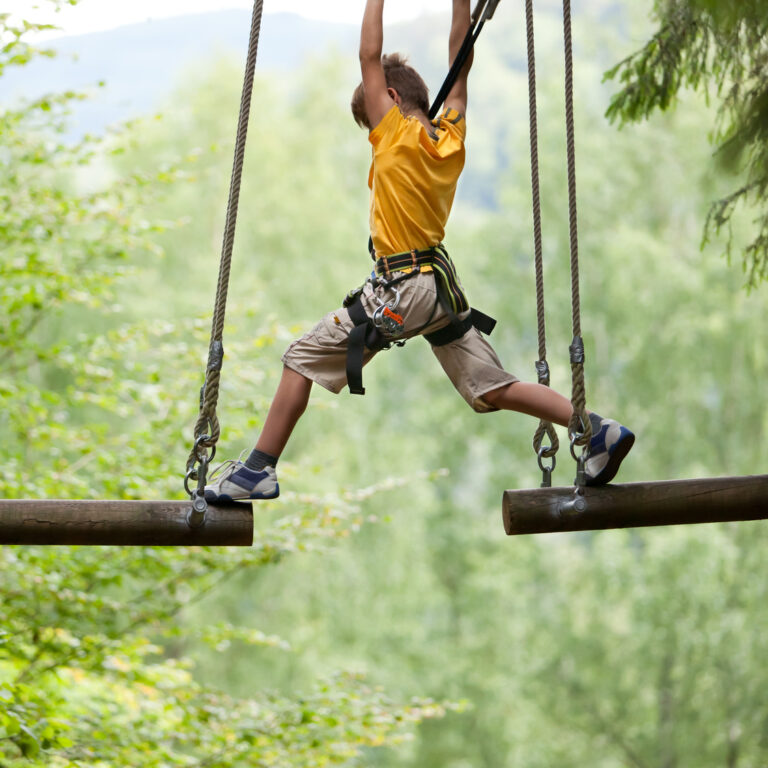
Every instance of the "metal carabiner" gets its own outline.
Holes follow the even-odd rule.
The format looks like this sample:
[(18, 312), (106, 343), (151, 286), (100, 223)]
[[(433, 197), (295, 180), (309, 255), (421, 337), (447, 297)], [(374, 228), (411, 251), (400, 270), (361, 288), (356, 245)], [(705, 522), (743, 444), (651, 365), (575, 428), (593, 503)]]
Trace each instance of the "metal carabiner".
[(400, 302), (401, 295), (399, 290), (392, 286), (387, 286), (385, 290), (389, 289), (393, 291), (395, 295), (392, 303), (387, 302), (374, 293), (374, 296), (379, 303), (379, 307), (371, 314), (371, 319), (375, 327), (379, 329), (386, 337), (395, 338), (402, 335), (404, 329), (403, 318), (395, 312)]
[[(201, 454), (197, 452), (203, 442), (210, 441), (212, 436), (206, 434), (202, 434), (196, 439), (194, 444), (193, 451), (197, 459), (201, 464), (205, 461), (209, 464), (213, 460), (216, 454), (216, 444), (210, 447), (211, 455)], [(208, 451), (208, 445), (203, 447)]]
[(379, 304), (379, 310), (383, 311), (383, 307), (388, 307), (391, 311), (395, 311), (399, 305), (401, 297), (400, 291), (396, 287), (388, 285), (383, 285), (385, 292), (389, 290), (393, 291), (395, 295), (394, 302), (392, 303), (385, 301), (374, 292), (373, 296)]
[(545, 457), (545, 453), (551, 450), (551, 446), (541, 446), (538, 451), (538, 463), (539, 467), (542, 472), (542, 479), (541, 488), (548, 488), (552, 486), (552, 474), (556, 466), (556, 456), (552, 454), (551, 458), (552, 462), (550, 466), (545, 466), (543, 462)]
[(185, 490), (190, 498), (194, 498), (194, 492), (190, 490), (189, 483), (190, 480), (197, 480), (198, 477), (196, 468), (193, 466), (188, 470), (184, 479), (184, 486)]
[(584, 445), (581, 454), (577, 456), (575, 450), (577, 443), (584, 435), (584, 433), (574, 433), (570, 442), (570, 451), (572, 456), (576, 462), (577, 466), (577, 472), (575, 480), (575, 484), (577, 488), (577, 493), (582, 493), (586, 483), (586, 461), (589, 455), (589, 444)]
[[(198, 528), (204, 525), (208, 508), (208, 504), (205, 495), (206, 478), (209, 464), (209, 459), (205, 459), (200, 462), (200, 471), (191, 470), (188, 476), (191, 472), (195, 472), (197, 477), (197, 488), (194, 493), (191, 493), (192, 507), (187, 514), (187, 524), (192, 528)], [(185, 486), (188, 490), (187, 482), (185, 479)]]

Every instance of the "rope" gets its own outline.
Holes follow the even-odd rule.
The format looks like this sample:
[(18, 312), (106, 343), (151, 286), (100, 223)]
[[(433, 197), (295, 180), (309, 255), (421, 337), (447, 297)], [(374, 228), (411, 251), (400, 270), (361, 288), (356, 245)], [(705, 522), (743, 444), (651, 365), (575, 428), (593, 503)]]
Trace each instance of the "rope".
[(195, 464), (201, 463), (202, 481), (203, 486), (208, 462), (212, 459), (221, 432), (216, 411), (219, 393), (220, 379), (224, 351), (222, 342), (233, 247), (234, 242), (242, 174), (260, 31), (263, 9), (263, 0), (254, 0), (249, 42), (236, 138), (234, 159), (227, 208), (220, 265), (205, 380), (201, 393), (200, 411), (194, 432), (195, 441), (187, 463), (187, 476), (195, 472)]
[[(548, 387), (550, 382), (550, 374), (546, 356), (546, 332), (543, 268), (540, 186), (539, 168), (535, 50), (533, 4), (532, 0), (526, 0), (526, 15), (527, 37), (531, 171), (533, 219), (534, 229), (534, 256), (536, 280), (537, 317), (538, 325), (538, 360), (535, 365), (539, 383)], [(533, 437), (533, 447), (539, 459), (554, 457), (559, 447), (559, 440), (552, 422), (541, 420)], [(543, 439), (546, 434), (551, 444), (546, 448), (542, 448)]]
[(563, 0), (564, 39), (565, 55), (565, 100), (566, 122), (570, 241), (573, 330), (573, 341), (570, 348), (572, 379), (572, 399), (573, 413), (568, 428), (572, 446), (584, 446), (589, 443), (591, 436), (591, 425), (586, 412), (586, 396), (584, 374), (584, 347), (581, 335), (577, 212), (573, 91), (573, 63), (570, 0)]

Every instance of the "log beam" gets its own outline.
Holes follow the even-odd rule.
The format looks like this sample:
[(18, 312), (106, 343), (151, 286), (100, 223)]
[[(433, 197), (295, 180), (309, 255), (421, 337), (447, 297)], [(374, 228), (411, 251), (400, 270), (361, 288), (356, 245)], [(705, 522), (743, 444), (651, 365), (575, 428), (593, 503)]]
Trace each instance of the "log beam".
[(577, 498), (573, 487), (508, 490), (503, 493), (503, 521), (507, 535), (685, 524), (756, 520), (768, 518), (768, 475), (606, 485), (596, 488), (586, 488), (581, 502), (575, 503)]
[(192, 501), (169, 501), (123, 500), (119, 501), (79, 500), (16, 500), (0, 499), (0, 545), (47, 545), (183, 546), (251, 546), (253, 538), (253, 516), (251, 503), (222, 506), (209, 505), (202, 525), (196, 525), (195, 517), (190, 517)]

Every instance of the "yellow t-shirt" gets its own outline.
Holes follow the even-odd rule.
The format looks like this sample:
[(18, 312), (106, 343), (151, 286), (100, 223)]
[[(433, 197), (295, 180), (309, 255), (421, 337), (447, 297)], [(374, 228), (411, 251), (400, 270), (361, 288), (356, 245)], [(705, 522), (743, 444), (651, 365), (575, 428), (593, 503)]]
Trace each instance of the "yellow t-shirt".
[(369, 135), (373, 156), (369, 177), (370, 196), (370, 231), (377, 257), (429, 248), (441, 242), (452, 205), (458, 180), (464, 165), (466, 125), (463, 116), (455, 110), (446, 109), (433, 123), (435, 132), (431, 135), (416, 117), (404, 117), (397, 105), (393, 106)]

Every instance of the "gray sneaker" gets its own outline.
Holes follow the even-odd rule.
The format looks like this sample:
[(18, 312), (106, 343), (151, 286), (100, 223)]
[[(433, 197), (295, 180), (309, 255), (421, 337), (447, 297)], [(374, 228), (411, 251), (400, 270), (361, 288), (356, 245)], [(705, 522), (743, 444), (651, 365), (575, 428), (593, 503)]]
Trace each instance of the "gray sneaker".
[(230, 502), (263, 499), (273, 499), (279, 497), (279, 487), (275, 468), (267, 465), (263, 470), (257, 471), (252, 470), (239, 460), (229, 460), (215, 469), (210, 478), (212, 482), (205, 486), (205, 500), (212, 502)]
[(587, 486), (598, 486), (607, 484), (615, 477), (623, 460), (634, 444), (635, 436), (630, 430), (615, 420), (602, 418), (593, 412), (590, 416), (593, 433), (585, 466)]

